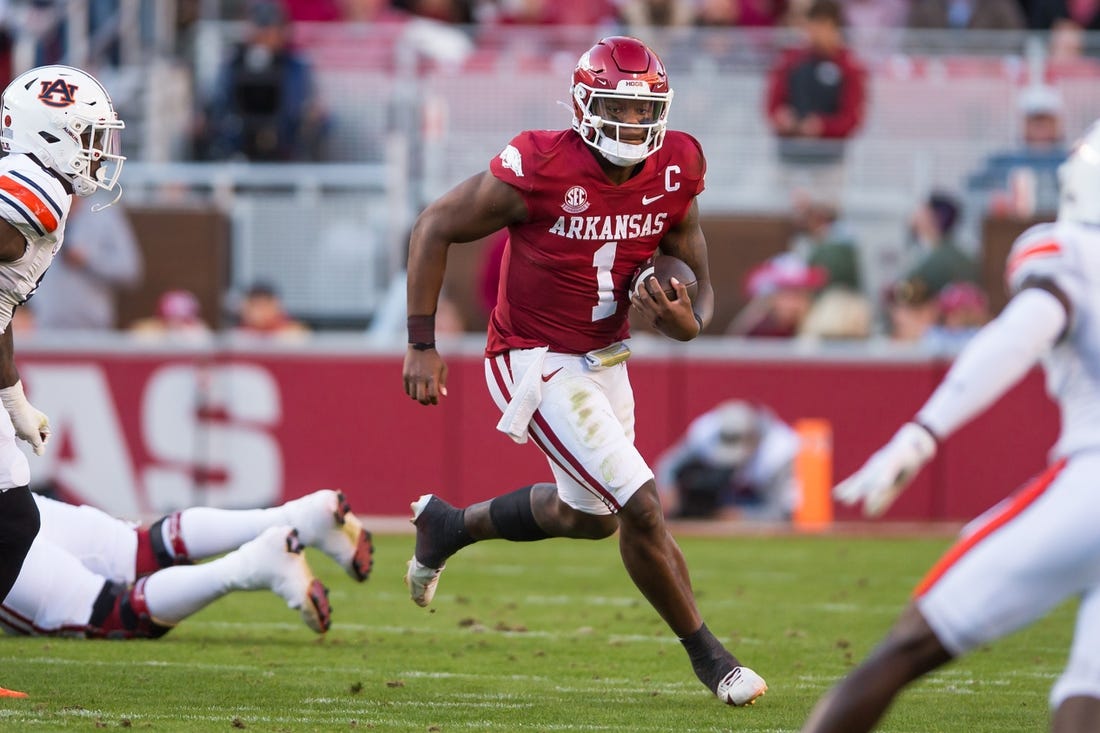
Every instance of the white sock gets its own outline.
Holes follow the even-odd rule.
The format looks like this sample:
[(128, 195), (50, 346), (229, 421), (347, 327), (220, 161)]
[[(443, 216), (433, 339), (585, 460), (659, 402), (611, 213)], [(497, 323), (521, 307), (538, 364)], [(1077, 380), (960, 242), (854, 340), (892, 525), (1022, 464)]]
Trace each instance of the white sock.
[(144, 590), (149, 611), (154, 620), (167, 625), (173, 625), (200, 610), (212, 602), (232, 591), (249, 589), (242, 580), (245, 576), (237, 553), (230, 553), (224, 557), (196, 565), (171, 567), (160, 570), (147, 577)]
[[(198, 561), (233, 550), (256, 537), (269, 527), (288, 523), (288, 514), (285, 505), (268, 509), (240, 510), (231, 510), (202, 507), (189, 508), (180, 512), (180, 532), (189, 556), (192, 560)], [(172, 544), (167, 534), (169, 522), (164, 522), (161, 526), (165, 546), (171, 550)]]

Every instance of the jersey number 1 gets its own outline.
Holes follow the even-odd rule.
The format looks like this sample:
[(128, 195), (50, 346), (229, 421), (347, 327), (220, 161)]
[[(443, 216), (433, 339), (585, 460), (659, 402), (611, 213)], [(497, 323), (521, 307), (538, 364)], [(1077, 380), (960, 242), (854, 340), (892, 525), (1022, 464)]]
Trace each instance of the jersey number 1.
[(595, 322), (612, 316), (618, 310), (614, 295), (614, 285), (612, 273), (617, 247), (617, 241), (610, 241), (601, 246), (593, 255), (593, 265), (596, 269), (597, 293), (597, 305), (593, 306), (591, 320)]

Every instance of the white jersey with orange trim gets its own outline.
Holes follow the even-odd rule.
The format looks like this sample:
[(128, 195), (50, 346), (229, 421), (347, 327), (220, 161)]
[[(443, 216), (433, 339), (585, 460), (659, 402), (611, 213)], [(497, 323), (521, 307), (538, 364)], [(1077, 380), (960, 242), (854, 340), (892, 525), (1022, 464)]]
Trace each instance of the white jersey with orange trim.
[[(1002, 637), (1033, 622), (1071, 596), (1080, 599), (1070, 658), (1050, 695), (1053, 708), (1072, 696), (1100, 697), (1100, 532), (1100, 502), (1096, 502), (1095, 479), (1100, 472), (1100, 227), (1066, 222), (1033, 226), (1012, 245), (1006, 268), (1006, 281), (1014, 297), (1003, 313), (968, 345), (941, 386), (917, 416), (935, 421), (933, 428), (953, 427), (997, 397), (1038, 358), (1042, 359), (1049, 395), (1060, 405), (1062, 424), (1050, 467), (1030, 483), (968, 524), (958, 542), (944, 555), (915, 590), (914, 602), (940, 642), (955, 656)], [(982, 373), (1000, 370), (1012, 376), (996, 375), (987, 380), (998, 386), (984, 390), (973, 387)], [(1052, 290), (1062, 293), (1069, 302), (1069, 321), (1064, 318)], [(953, 381), (951, 372), (965, 372)], [(1044, 288), (1044, 280), (1057, 288)], [(952, 409), (952, 402), (966, 407)]]
[(27, 241), (26, 251), (21, 258), (12, 262), (0, 262), (0, 331), (6, 329), (15, 307), (30, 297), (62, 244), (65, 225), (72, 200), (60, 181), (41, 167), (29, 155), (13, 154), (0, 159), (0, 217), (22, 232)]
[(1016, 294), (1029, 280), (1043, 279), (1052, 280), (1071, 302), (1071, 319), (1065, 335), (1042, 359), (1048, 393), (1061, 410), (1061, 432), (1053, 451), (1054, 456), (1067, 456), (1085, 449), (1100, 449), (1100, 228), (1076, 223), (1061, 222), (1034, 226), (1017, 239), (1010, 251), (1006, 267), (1006, 279), (1010, 293)]

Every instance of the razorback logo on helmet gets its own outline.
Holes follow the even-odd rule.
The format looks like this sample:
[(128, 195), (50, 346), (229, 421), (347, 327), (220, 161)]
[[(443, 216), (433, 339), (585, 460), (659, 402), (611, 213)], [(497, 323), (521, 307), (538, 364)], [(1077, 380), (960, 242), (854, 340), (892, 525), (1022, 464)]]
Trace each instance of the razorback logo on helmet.
[(58, 79), (51, 81), (40, 81), (41, 91), (38, 96), (41, 101), (48, 106), (60, 108), (66, 107), (75, 103), (74, 95), (78, 88), (76, 85), (69, 84), (62, 79)]

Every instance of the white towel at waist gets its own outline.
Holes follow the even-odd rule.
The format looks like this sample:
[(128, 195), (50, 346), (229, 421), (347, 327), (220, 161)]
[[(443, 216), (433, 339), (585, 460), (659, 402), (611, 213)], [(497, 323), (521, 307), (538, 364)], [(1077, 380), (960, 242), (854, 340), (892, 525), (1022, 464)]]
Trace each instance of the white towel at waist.
[(541, 347), (529, 350), (533, 356), (521, 379), (515, 384), (512, 397), (498, 422), (496, 429), (506, 434), (516, 442), (522, 444), (528, 441), (528, 428), (534, 413), (539, 407), (542, 397), (541, 391), (543, 364), (549, 347)]

